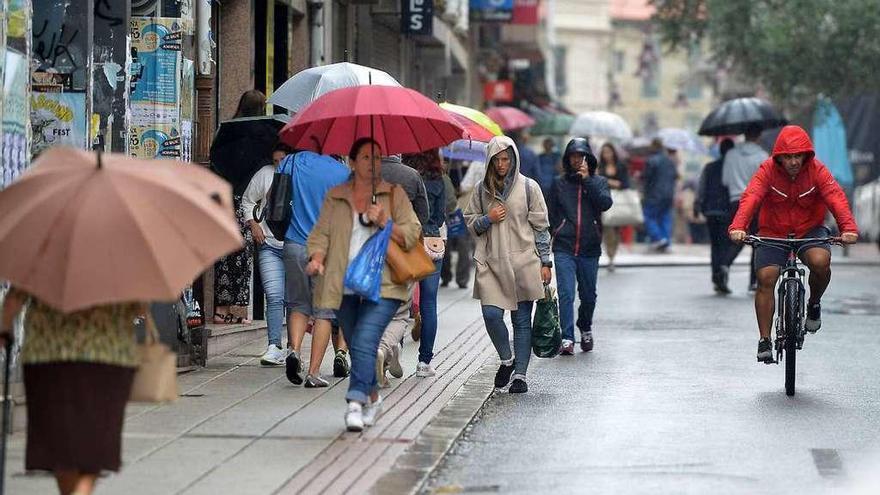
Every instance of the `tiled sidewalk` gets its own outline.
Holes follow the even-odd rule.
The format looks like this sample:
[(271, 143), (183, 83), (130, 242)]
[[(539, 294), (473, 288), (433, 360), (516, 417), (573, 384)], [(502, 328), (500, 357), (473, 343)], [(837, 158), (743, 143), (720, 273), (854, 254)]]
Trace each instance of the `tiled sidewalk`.
[[(402, 359), (406, 376), (401, 380), (392, 379), (392, 388), (384, 390), (385, 410), (377, 425), (361, 434), (344, 433), (344, 396), (348, 380), (333, 379), (327, 389), (306, 389), (289, 384), (281, 368), (260, 367), (258, 357), (265, 348), (264, 335), (211, 360), (206, 368), (180, 376), (181, 398), (174, 404), (163, 406), (132, 405), (128, 408), (124, 436), (123, 471), (99, 481), (97, 493), (114, 494), (232, 493), (243, 494), (296, 493), (361, 493), (369, 490), (472, 374), (494, 354), (483, 326), (478, 303), (470, 298), (470, 290), (440, 290), (440, 327), (435, 348), (437, 376), (426, 379), (414, 377), (418, 346), (408, 338)], [(23, 473), (24, 434), (20, 431), (11, 437), (7, 471), (8, 494), (52, 493), (55, 489), (52, 477)], [(332, 355), (328, 352), (321, 369), (325, 376), (332, 375)]]

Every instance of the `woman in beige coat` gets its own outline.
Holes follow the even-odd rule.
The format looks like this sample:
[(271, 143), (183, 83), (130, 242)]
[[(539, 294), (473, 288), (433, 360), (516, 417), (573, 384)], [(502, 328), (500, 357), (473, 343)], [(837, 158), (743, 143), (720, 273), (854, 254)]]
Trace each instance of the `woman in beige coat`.
[[(510, 383), (510, 393), (523, 393), (528, 390), (526, 377), (531, 351), (531, 323), (533, 302), (544, 297), (544, 286), (551, 281), (550, 239), (547, 209), (539, 184), (519, 173), (519, 154), (513, 140), (505, 136), (497, 136), (489, 143), (486, 176), (475, 190), (464, 213), (469, 230), (477, 238), (474, 258), (476, 269), (474, 297), (480, 300), (487, 330), (501, 360), (501, 365), (495, 377), (495, 387), (502, 388)], [(503, 320), (504, 311), (511, 311), (514, 330), (514, 353), (510, 349), (509, 332)]]
[[(348, 404), (345, 420), (348, 431), (360, 431), (366, 426), (372, 426), (381, 412), (382, 404), (375, 371), (377, 352), (382, 335), (401, 303), (409, 298), (408, 286), (393, 283), (387, 263), (382, 274), (381, 297), (377, 303), (361, 297), (344, 287), (344, 277), (350, 262), (356, 257), (367, 240), (380, 228), (392, 221), (392, 239), (406, 250), (413, 249), (419, 241), (421, 226), (406, 194), (399, 186), (393, 186), (381, 180), (381, 151), (379, 145), (369, 138), (355, 141), (349, 156), (353, 172), (351, 180), (330, 190), (326, 195), (319, 218), (308, 239), (307, 245), (310, 261), (306, 269), (308, 275), (319, 275), (314, 294), (314, 308), (334, 309), (351, 354), (351, 370), (349, 387), (346, 397)], [(364, 215), (371, 225), (366, 227), (358, 220)], [(371, 205), (371, 197), (375, 189), (376, 203)]]

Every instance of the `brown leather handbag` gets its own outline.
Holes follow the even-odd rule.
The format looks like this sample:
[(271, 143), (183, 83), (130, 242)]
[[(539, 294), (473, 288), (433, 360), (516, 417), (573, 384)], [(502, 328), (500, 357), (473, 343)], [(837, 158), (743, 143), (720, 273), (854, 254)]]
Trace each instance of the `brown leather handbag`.
[[(392, 237), (389, 243), (386, 260), (391, 270), (391, 279), (395, 284), (402, 285), (425, 279), (436, 271), (435, 265), (424, 249), (424, 239), (421, 235), (419, 241), (412, 249), (405, 251)], [(391, 204), (393, 209), (394, 198), (397, 187), (392, 187)]]

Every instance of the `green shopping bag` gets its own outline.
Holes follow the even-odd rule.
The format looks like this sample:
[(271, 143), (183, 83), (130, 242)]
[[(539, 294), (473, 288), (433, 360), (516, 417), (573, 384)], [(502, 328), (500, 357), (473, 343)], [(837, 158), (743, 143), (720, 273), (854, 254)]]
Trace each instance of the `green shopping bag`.
[(562, 340), (558, 303), (555, 289), (549, 286), (545, 286), (545, 298), (537, 301), (532, 330), (532, 348), (535, 355), (541, 358), (551, 358), (556, 356), (560, 351)]

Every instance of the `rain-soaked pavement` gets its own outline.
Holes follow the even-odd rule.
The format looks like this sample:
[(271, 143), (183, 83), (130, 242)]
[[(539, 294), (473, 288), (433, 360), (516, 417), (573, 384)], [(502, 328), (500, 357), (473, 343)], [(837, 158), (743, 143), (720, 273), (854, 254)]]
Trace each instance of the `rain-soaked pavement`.
[(542, 360), (533, 357), (529, 377), (530, 392), (519, 397), (497, 392), (427, 482), (422, 493), (750, 493), (880, 493), (880, 271), (879, 267), (837, 267), (823, 306), (823, 329), (808, 338), (798, 357), (797, 395), (790, 398), (783, 393), (783, 366), (756, 364), (756, 332), (751, 295), (747, 294), (744, 268), (735, 269), (732, 279), (734, 295), (724, 298), (712, 295), (704, 268), (635, 268), (600, 274), (599, 304), (595, 320), (596, 349), (593, 353)]

